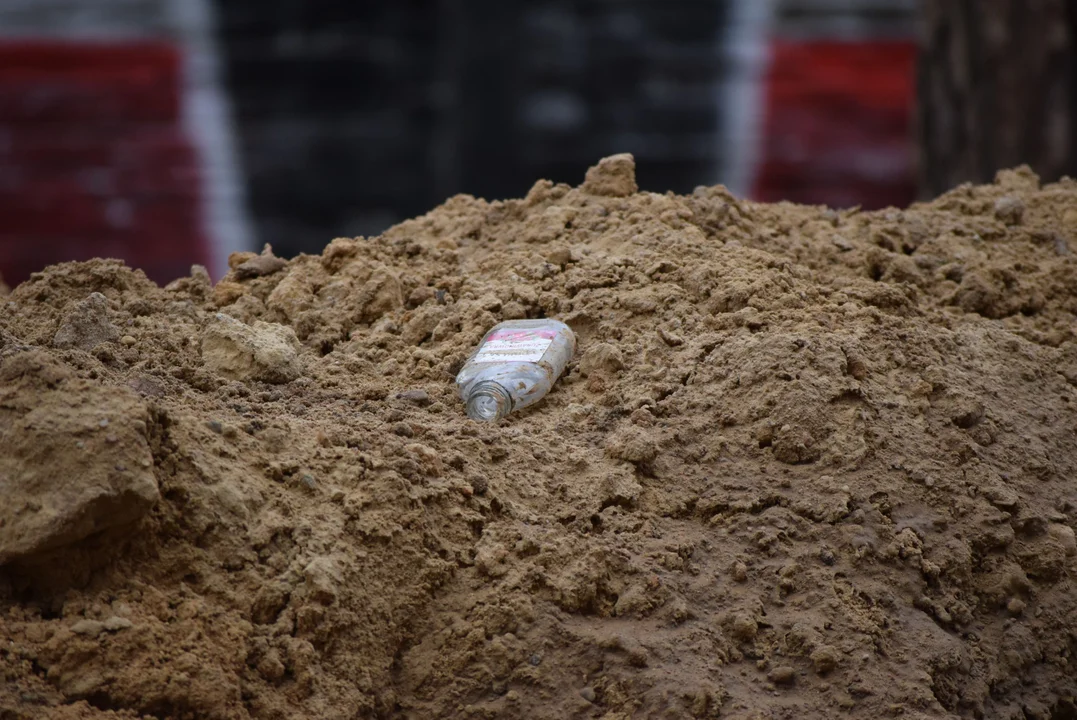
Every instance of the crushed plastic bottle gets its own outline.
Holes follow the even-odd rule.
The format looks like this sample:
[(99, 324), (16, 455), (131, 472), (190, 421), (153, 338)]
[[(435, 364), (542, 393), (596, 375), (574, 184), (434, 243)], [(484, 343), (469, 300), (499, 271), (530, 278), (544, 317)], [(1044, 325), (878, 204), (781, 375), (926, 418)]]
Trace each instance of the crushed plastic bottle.
[(491, 329), (457, 375), (456, 382), (468, 416), (475, 420), (492, 422), (501, 419), (511, 412), (535, 404), (547, 394), (575, 352), (576, 342), (575, 334), (565, 323), (549, 319), (513, 320), (500, 323)]

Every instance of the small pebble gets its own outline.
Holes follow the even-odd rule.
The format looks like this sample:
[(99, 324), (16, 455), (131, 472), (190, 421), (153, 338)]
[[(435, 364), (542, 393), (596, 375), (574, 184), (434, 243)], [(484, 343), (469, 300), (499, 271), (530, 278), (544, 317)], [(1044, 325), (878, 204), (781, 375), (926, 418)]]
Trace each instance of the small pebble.
[(260, 675), (271, 682), (275, 682), (285, 675), (286, 669), (284, 665), (275, 651), (272, 651), (259, 661), (256, 667)]
[(254, 256), (239, 264), (232, 270), (237, 280), (243, 280), (273, 274), (284, 268), (287, 264), (286, 260), (274, 256), (268, 244), (261, 254)]
[(847, 252), (854, 249), (854, 245), (840, 235), (836, 235), (832, 237), (832, 243), (842, 252)]
[(103, 428), (108, 427), (109, 423), (109, 421), (106, 417), (106, 419), (102, 419), (98, 422), (99, 427)]
[(1026, 603), (1019, 598), (1015, 597), (1010, 599), (1007, 605), (1007, 611), (1014, 616), (1018, 616), (1022, 614), (1026, 607)]
[(562, 247), (551, 250), (546, 254), (545, 259), (548, 262), (555, 265), (566, 265), (572, 261), (571, 251), (567, 248)]
[(397, 398), (413, 403), (420, 406), (425, 406), (430, 404), (431, 400), (429, 395), (425, 390), (419, 389), (413, 389), (402, 392), (397, 395)]
[(504, 304), (502, 308), (502, 317), (505, 319), (523, 319), (527, 317), (527, 312), (523, 305), (516, 301), (509, 301)]
[(435, 292), (434, 288), (427, 286), (421, 286), (414, 289), (409, 296), (408, 303), (411, 306), (418, 306), (422, 304), (427, 300), (435, 297)]
[(994, 205), (994, 213), (997, 219), (1009, 225), (1015, 225), (1021, 223), (1025, 209), (1025, 205), (1019, 198), (1012, 196), (1005, 196), (996, 201)]
[(308, 490), (313, 490), (317, 487), (317, 483), (313, 475), (309, 474), (303, 474), (300, 479), (300, 483)]
[(732, 634), (738, 641), (747, 642), (752, 640), (756, 637), (758, 630), (758, 625), (756, 621), (748, 615), (744, 613), (737, 613), (733, 619), (732, 628)]
[(669, 346), (674, 347), (684, 344), (684, 339), (680, 336), (674, 333), (668, 331), (660, 327), (658, 333), (661, 339)]
[(220, 434), (223, 432), (223, 426), (221, 422), (217, 420), (212, 420), (207, 423), (207, 427), (215, 433)]
[(581, 697), (585, 700), (590, 703), (594, 703), (596, 699), (596, 693), (594, 689), (590, 686), (586, 686), (581, 689), (579, 693)]
[(129, 335), (125, 335), (120, 338), (120, 343), (128, 347), (134, 346), (138, 342), (133, 336)]
[(737, 561), (734, 565), (732, 571), (733, 579), (738, 582), (743, 582), (747, 580), (748, 575), (746, 566), (742, 561)]
[(836, 668), (840, 660), (840, 655), (837, 649), (828, 645), (821, 645), (812, 652), (810, 656), (817, 674), (824, 675)]
[(77, 634), (95, 637), (105, 630), (105, 625), (100, 621), (88, 619), (83, 619), (71, 626), (71, 631)]
[(104, 621), (103, 626), (104, 630), (111, 632), (117, 632), (121, 630), (130, 628), (134, 625), (131, 621), (125, 618), (117, 616), (112, 616)]
[(795, 669), (790, 666), (783, 665), (774, 668), (768, 675), (768, 679), (777, 685), (792, 685), (795, 680), (796, 674)]

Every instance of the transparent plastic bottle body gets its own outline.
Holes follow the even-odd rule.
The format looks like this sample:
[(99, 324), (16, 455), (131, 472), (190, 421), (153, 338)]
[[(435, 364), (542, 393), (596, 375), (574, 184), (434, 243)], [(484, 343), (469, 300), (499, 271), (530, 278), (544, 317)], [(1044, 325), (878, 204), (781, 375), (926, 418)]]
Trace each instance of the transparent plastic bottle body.
[(576, 339), (572, 330), (562, 322), (549, 319), (513, 320), (500, 323), (487, 332), (477, 348), (457, 375), (456, 382), (468, 415), (472, 419), (493, 422), (506, 416), (509, 412), (532, 405), (544, 397), (564, 370), (575, 351)]

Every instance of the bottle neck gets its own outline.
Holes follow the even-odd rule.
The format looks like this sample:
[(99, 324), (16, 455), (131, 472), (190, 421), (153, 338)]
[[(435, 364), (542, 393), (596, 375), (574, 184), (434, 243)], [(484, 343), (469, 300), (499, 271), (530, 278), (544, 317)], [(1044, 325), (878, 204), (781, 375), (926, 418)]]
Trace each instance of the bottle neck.
[(466, 413), (471, 419), (480, 421), (493, 422), (505, 417), (512, 410), (513, 402), (510, 393), (499, 383), (490, 380), (477, 383), (468, 394), (466, 405)]

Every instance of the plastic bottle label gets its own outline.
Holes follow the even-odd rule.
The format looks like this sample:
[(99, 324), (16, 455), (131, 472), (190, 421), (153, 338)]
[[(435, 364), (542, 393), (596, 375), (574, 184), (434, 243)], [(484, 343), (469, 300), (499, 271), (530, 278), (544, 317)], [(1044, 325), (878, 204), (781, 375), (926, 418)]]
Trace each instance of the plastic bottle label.
[(557, 331), (541, 328), (532, 330), (515, 328), (497, 331), (489, 336), (483, 344), (473, 361), (481, 363), (508, 362), (538, 362), (552, 343)]

